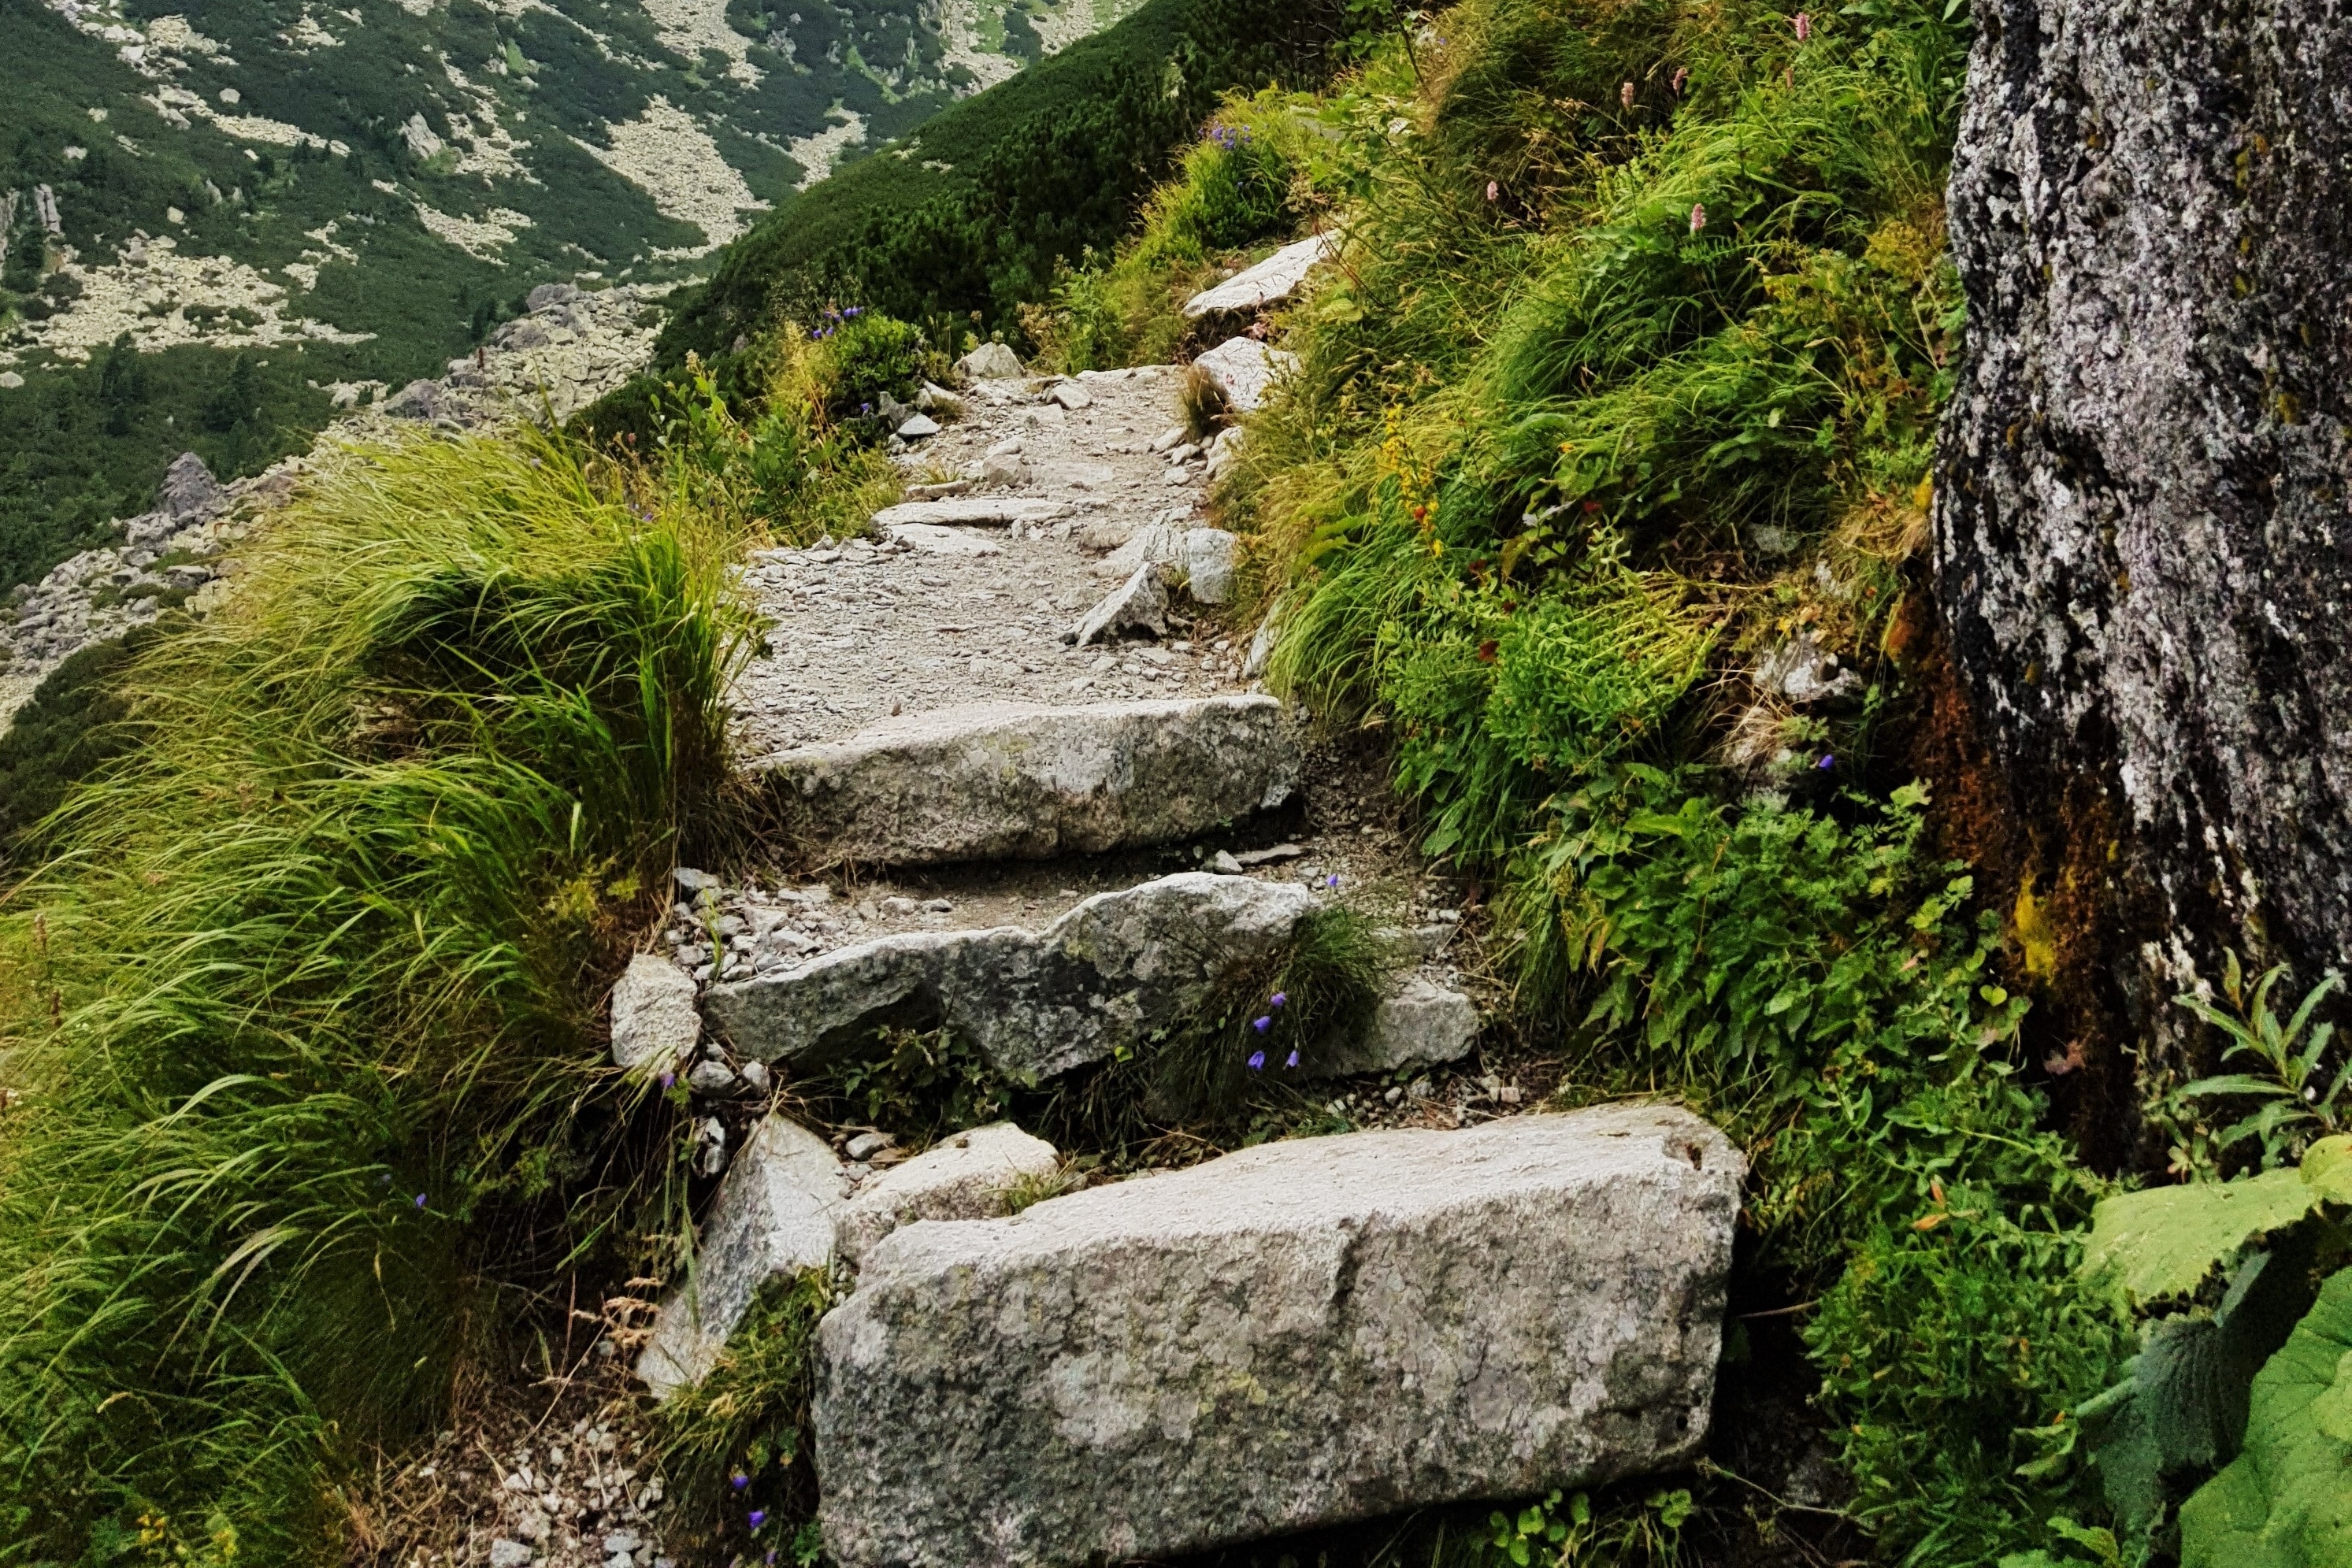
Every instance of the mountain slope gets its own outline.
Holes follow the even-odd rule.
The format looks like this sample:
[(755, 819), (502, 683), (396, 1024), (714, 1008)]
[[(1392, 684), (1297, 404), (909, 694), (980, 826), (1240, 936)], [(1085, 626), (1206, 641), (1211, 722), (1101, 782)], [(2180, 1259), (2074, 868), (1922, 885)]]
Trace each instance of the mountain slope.
[(164, 461), (191, 445), (223, 473), (249, 472), (305, 442), (334, 407), (439, 369), (548, 279), (681, 277), (759, 214), (854, 156), (1120, 15), (1124, 1), (796, 0), (771, 5), (731, 0), (362, 0), (333, 7), (289, 0), (0, 0), (0, 58), (26, 63), (5, 90), (10, 132), (0, 154), (0, 569), (15, 582), (57, 559), (108, 517), (141, 509)]

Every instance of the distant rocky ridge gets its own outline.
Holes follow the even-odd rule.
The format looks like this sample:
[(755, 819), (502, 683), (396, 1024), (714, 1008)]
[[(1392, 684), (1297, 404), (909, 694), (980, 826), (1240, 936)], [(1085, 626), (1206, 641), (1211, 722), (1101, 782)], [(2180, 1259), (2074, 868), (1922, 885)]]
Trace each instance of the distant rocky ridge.
[(337, 400), (354, 411), (321, 434), (310, 455), (287, 459), (256, 476), (222, 485), (194, 453), (184, 453), (171, 465), (152, 511), (116, 522), (121, 543), (83, 551), (55, 567), (41, 581), (16, 587), (0, 613), (0, 723), (14, 716), (47, 675), (77, 650), (125, 634), (178, 606), (200, 616), (219, 601), (239, 566), (232, 551), (265, 513), (286, 501), (323, 448), (387, 435), (420, 423), (452, 434), (519, 419), (562, 419), (617, 385), (644, 363), (660, 320), (653, 290), (626, 286), (593, 291), (569, 284), (548, 284), (530, 293), (526, 314), (495, 331), (478, 354), (452, 361), (442, 378), (415, 381), (396, 392), (364, 402), (374, 389), (353, 387)]

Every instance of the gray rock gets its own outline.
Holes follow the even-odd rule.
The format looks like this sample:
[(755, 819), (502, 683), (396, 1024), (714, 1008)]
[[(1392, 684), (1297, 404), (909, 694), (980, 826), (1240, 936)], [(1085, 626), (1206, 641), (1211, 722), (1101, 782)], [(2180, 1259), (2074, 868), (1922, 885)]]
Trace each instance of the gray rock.
[(940, 433), (940, 425), (927, 414), (919, 413), (911, 415), (898, 427), (897, 433), (903, 440), (913, 441), (935, 436)]
[(1148, 562), (1174, 565), (1184, 559), (1184, 534), (1189, 531), (1162, 522), (1152, 523), (1137, 529), (1120, 545), (1093, 568), (1097, 575), (1125, 580)]
[(1375, 1132), (1266, 1145), (1185, 1170), (1047, 1201), (1008, 1219), (916, 1223), (887, 1236), (869, 1254), (856, 1291), (820, 1323), (814, 1422), (826, 1549), (845, 1568), (960, 1568), (971, 1563), (1055, 1565), (1168, 1556), (1444, 1502), (1582, 1488), (1685, 1464), (1701, 1448), (1709, 1417), (1744, 1158), (1715, 1128), (1675, 1107), (1609, 1106), (1571, 1114), (1510, 1117), (1463, 1132)]
[(887, 538), (893, 542), (922, 553), (967, 558), (1001, 555), (1003, 547), (992, 538), (959, 528), (916, 524), (901, 524), (887, 529)]
[(418, 379), (410, 382), (400, 392), (379, 404), (380, 412), (391, 418), (431, 421), (440, 413), (444, 391), (439, 383), (431, 380)]
[(543, 284), (533, 287), (525, 298), (525, 309), (532, 314), (581, 301), (584, 297), (583, 292), (575, 285), (559, 282)]
[(1277, 617), (1270, 614), (1254, 632), (1246, 654), (1244, 666), (1244, 678), (1255, 680), (1265, 674), (1274, 650), (1279, 640), (1280, 628)]
[(953, 368), (956, 373), (968, 382), (1016, 379), (1026, 373), (1015, 352), (1005, 344), (992, 342), (982, 345), (957, 361)]
[(182, 525), (206, 520), (226, 507), (227, 497), (204, 461), (194, 452), (184, 452), (169, 465), (158, 494), (158, 507)]
[(675, 869), (672, 874), (677, 885), (688, 894), (697, 894), (719, 885), (719, 879), (711, 873), (694, 868), (681, 866)]
[(1092, 406), (1093, 399), (1084, 387), (1074, 382), (1063, 382), (1053, 387), (1049, 394), (1053, 401), (1067, 411), (1076, 412)]
[(886, 722), (845, 741), (776, 753), (751, 765), (768, 784), (785, 827), (805, 859), (821, 863), (908, 864), (1051, 856), (1179, 841), (1286, 801), (1298, 784), (1300, 743), (1278, 703), (1264, 695), (1218, 697), (1046, 707), (997, 705), (947, 709)]
[(780, 1115), (770, 1115), (755, 1129), (730, 1170), (702, 1228), (690, 1278), (665, 1298), (635, 1369), (658, 1399), (704, 1378), (766, 1281), (830, 1266), (845, 1198), (841, 1166), (822, 1138)]
[(1082, 646), (1102, 642), (1114, 642), (1133, 632), (1161, 638), (1167, 634), (1166, 618), (1169, 608), (1165, 566), (1146, 560), (1126, 582), (1099, 601), (1062, 641)]
[(611, 1003), (611, 1057), (617, 1067), (656, 1074), (673, 1070), (695, 1049), (701, 1024), (696, 1008), (696, 988), (690, 977), (674, 964), (654, 954), (635, 955), (613, 990)]
[(964, 400), (953, 392), (927, 381), (920, 386), (915, 400), (915, 406), (919, 410), (950, 420), (961, 417), (966, 411)]
[(1358, 1037), (1329, 1048), (1308, 1064), (1315, 1076), (1340, 1076), (1454, 1061), (1469, 1053), (1481, 1026), (1477, 1006), (1469, 997), (1425, 975), (1412, 974), (1395, 980), (1380, 1000), (1363, 1031)]
[(133, 549), (150, 549), (163, 543), (183, 527), (182, 522), (167, 511), (155, 511), (131, 517), (124, 525), (126, 548)]
[(1017, 451), (1010, 454), (992, 454), (984, 457), (982, 464), (981, 483), (991, 486), (1013, 486), (1026, 482), (1030, 473), (1025, 461)]
[(1818, 632), (1802, 632), (1769, 651), (1758, 665), (1753, 677), (1757, 685), (1799, 706), (1832, 706), (1861, 698), (1864, 682), (1856, 671), (1840, 668), (1837, 654), (1822, 647)]
[(489, 1556), (490, 1568), (526, 1568), (534, 1556), (534, 1548), (523, 1542), (499, 1537), (491, 1542)]
[(1213, 376), (1225, 392), (1231, 408), (1238, 413), (1257, 410), (1275, 379), (1295, 362), (1295, 355), (1268, 349), (1264, 343), (1247, 336), (1235, 338), (1198, 357), (1193, 362)]
[(735, 1072), (722, 1062), (706, 1060), (696, 1063), (688, 1076), (688, 1087), (697, 1093), (710, 1095), (731, 1093), (737, 1089), (738, 1082)]
[(1188, 593), (1202, 605), (1220, 606), (1232, 602), (1235, 590), (1236, 537), (1226, 530), (1210, 528), (1187, 529), (1181, 538)]
[(1010, 1190), (1022, 1178), (1051, 1176), (1059, 1167), (1059, 1156), (1053, 1145), (1007, 1123), (997, 1123), (951, 1135), (913, 1159), (885, 1171), (861, 1186), (843, 1214), (838, 1245), (841, 1255), (854, 1265), (883, 1237), (907, 1224), (922, 1219), (962, 1219), (993, 1218), (1006, 1213)]
[(1197, 1012), (1235, 968), (1274, 956), (1318, 903), (1303, 886), (1189, 872), (1089, 898), (1041, 931), (1009, 926), (980, 931), (899, 934), (838, 950), (787, 971), (711, 987), (704, 1001), (709, 1022), (740, 1056), (772, 1061), (849, 1050), (886, 1019), (942, 1024), (973, 1043), (1003, 1071), (1031, 1083), (1145, 1043), (1152, 1032)]
[(1221, 284), (1192, 296), (1181, 308), (1187, 320), (1219, 312), (1253, 312), (1292, 297), (1315, 266), (1338, 249), (1337, 234), (1321, 234), (1279, 249), (1274, 255)]
[(901, 503), (876, 512), (872, 522), (886, 529), (907, 525), (972, 527), (1052, 521), (1066, 514), (1062, 504), (1047, 500), (961, 497), (948, 499)]

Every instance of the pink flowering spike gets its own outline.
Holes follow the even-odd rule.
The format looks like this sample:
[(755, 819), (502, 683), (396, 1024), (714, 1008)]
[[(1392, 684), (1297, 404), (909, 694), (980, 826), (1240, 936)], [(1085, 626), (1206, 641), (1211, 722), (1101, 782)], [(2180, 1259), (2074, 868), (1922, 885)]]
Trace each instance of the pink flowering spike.
[(1622, 110), (1630, 113), (1633, 107), (1636, 91), (1635, 84), (1629, 79), (1622, 85), (1620, 97)]
[(1497, 201), (1499, 193), (1498, 182), (1489, 181), (1486, 188), (1486, 199), (1491, 204)]
[(1706, 223), (1706, 214), (1703, 204), (1695, 204), (1691, 211), (1689, 221), (1689, 233), (1695, 236), (1703, 231)]
[(1791, 19), (1797, 41), (1801, 44), (1809, 40), (1812, 26), (1812, 20), (1808, 12), (1799, 12)]

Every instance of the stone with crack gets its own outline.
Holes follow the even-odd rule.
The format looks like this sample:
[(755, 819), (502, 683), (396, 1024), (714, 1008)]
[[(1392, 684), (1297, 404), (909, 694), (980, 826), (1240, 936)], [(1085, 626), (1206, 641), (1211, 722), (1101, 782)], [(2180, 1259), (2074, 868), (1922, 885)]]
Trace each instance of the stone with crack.
[(1049, 706), (996, 704), (937, 710), (871, 727), (846, 740), (777, 752), (751, 765), (767, 787), (782, 826), (805, 862), (879, 866), (1045, 857), (1181, 841), (1286, 802), (1297, 789), (1303, 762), (1295, 727), (1271, 696), (1238, 695)]
[(691, 1278), (666, 1296), (635, 1370), (658, 1399), (703, 1380), (766, 1281), (831, 1266), (845, 1200), (841, 1164), (821, 1137), (780, 1115), (771, 1114), (757, 1126), (732, 1162), (703, 1228)]
[(889, 936), (836, 951), (785, 972), (711, 987), (703, 1002), (709, 1024), (741, 1056), (766, 1061), (829, 1056), (856, 1047), (882, 1022), (946, 1027), (976, 1046), (1001, 1071), (1029, 1083), (1148, 1044), (1154, 1032), (1188, 1018), (1209, 1002), (1230, 974), (1278, 955), (1318, 902), (1299, 885), (1195, 872), (1089, 897), (1040, 932), (1021, 927)]
[(826, 1549), (845, 1568), (958, 1568), (975, 1563), (1050, 1565), (1165, 1558), (1432, 1505), (1585, 1488), (1688, 1464), (1707, 1433), (1745, 1159), (1719, 1132), (1680, 1108), (1616, 1104), (1568, 1114), (1513, 1116), (1462, 1131), (1383, 1131), (1272, 1143), (1182, 1170), (1049, 1200), (1010, 1218), (915, 1223), (870, 1251), (856, 1290), (820, 1322), (813, 1423)]
[(1082, 646), (1117, 641), (1133, 632), (1165, 637), (1169, 605), (1166, 567), (1154, 560), (1142, 563), (1126, 582), (1098, 601), (1074, 629), (1063, 635), (1064, 643)]

